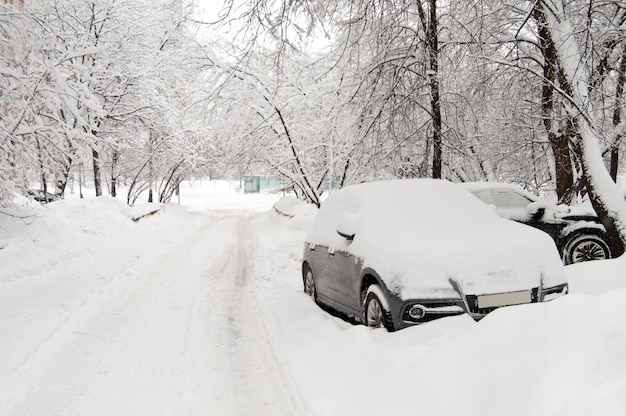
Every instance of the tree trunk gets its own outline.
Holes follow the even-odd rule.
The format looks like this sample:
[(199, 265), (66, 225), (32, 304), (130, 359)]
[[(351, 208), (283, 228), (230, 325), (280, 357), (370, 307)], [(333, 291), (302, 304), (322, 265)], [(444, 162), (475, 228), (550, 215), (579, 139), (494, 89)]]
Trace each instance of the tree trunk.
[(117, 176), (116, 174), (117, 166), (119, 158), (119, 153), (118, 151), (114, 149), (112, 155), (111, 176), (111, 195), (112, 197), (116, 197), (116, 192)]
[(148, 203), (152, 203), (153, 201), (153, 184), (154, 183), (150, 182), (148, 196)]
[(148, 176), (149, 186), (148, 199), (148, 203), (153, 203), (153, 183), (155, 178), (153, 160), (155, 149), (154, 143), (156, 139), (154, 134), (151, 129), (149, 133), (148, 150), (149, 157), (148, 162)]
[[(43, 160), (42, 152), (43, 152), (41, 145), (41, 144), (38, 138), (35, 138), (37, 148), (38, 152), (38, 156), (37, 154), (39, 165), (39, 169), (41, 188), (44, 192), (44, 195), (48, 194), (47, 193), (47, 183), (45, 173), (45, 166)], [(47, 197), (43, 199), (47, 202)]]
[(71, 167), (71, 165), (64, 165), (63, 168), (62, 176), (57, 179), (55, 183), (56, 187), (55, 192), (55, 194), (62, 198), (64, 195), (68, 180)]
[(83, 172), (82, 174), (83, 168), (82, 163), (79, 163), (79, 193), (80, 199), (83, 199), (84, 197), (82, 190), (83, 178)]
[[(619, 146), (613, 146), (611, 150), (610, 159), (610, 174), (613, 180), (613, 181), (617, 182), (617, 177), (619, 165)], [(621, 137), (618, 138), (621, 139)]]
[(598, 138), (592, 103), (589, 96), (591, 78), (585, 57), (581, 54), (574, 35), (574, 30), (565, 13), (563, 4), (558, 0), (544, 0), (537, 3), (535, 7), (541, 7), (546, 19), (547, 26), (550, 32), (564, 77), (562, 86), (567, 95), (568, 102), (566, 108), (573, 122), (573, 126), (578, 133), (577, 146), (590, 200), (600, 220), (607, 232), (612, 253), (615, 257), (624, 254), (626, 243), (626, 203), (605, 166)]
[[(548, 132), (548, 136), (552, 151), (554, 155), (556, 176), (556, 187), (558, 202), (564, 204), (570, 204), (573, 200), (576, 194), (576, 190), (574, 182), (574, 172), (572, 166), (572, 153), (570, 149), (570, 134), (555, 134), (552, 132)], [(571, 130), (567, 127), (566, 132)]]
[(58, 177), (55, 183), (56, 185), (56, 194), (63, 198), (69, 177), (72, 168), (73, 160), (74, 148), (71, 141), (66, 137), (67, 146), (67, 153), (63, 156), (61, 161), (63, 169), (60, 177)]
[(300, 155), (291, 136), (290, 130), (288, 129), (287, 124), (280, 109), (274, 105), (274, 109), (281, 123), (286, 138), (293, 157), (294, 171), (307, 199), (319, 208), (321, 205), (321, 201), (319, 197), (318, 189), (312, 187), (308, 176), (300, 159)]
[[(617, 128), (621, 122), (621, 106), (623, 95), (624, 86), (626, 79), (626, 46), (622, 46), (622, 54), (621, 61), (618, 72), (618, 76), (616, 88), (613, 118), (613, 126)], [(611, 146), (610, 163), (610, 173), (612, 178), (616, 183), (617, 177), (619, 165), (619, 148), (622, 136), (619, 134), (615, 137)]]
[(570, 146), (570, 127), (558, 133), (559, 129), (554, 126), (554, 105), (555, 85), (557, 81), (558, 65), (558, 57), (542, 8), (535, 7), (533, 14), (538, 26), (540, 46), (544, 61), (543, 66), (542, 99), (542, 119), (554, 157), (555, 167), (555, 177), (557, 197), (560, 203), (571, 203), (573, 195), (574, 176), (572, 165)]
[[(607, 233), (612, 254), (616, 257), (624, 254), (626, 247), (626, 204), (619, 193), (615, 184), (606, 169), (602, 170), (598, 167), (604, 167), (604, 162), (598, 145), (587, 138), (594, 137), (588, 126), (583, 124), (581, 130), (581, 148), (582, 152), (581, 159), (585, 175), (588, 194), (592, 205)], [(612, 183), (614, 190), (613, 195), (606, 195), (610, 187)]]
[(97, 150), (93, 149), (92, 151), (93, 161), (94, 187), (95, 186), (96, 197), (102, 196), (102, 189), (100, 173), (101, 169), (100, 168), (99, 154)]
[(428, 0), (429, 10), (428, 19), (426, 16), (421, 0), (417, 0), (416, 3), (422, 27), (426, 35), (426, 41), (429, 58), (428, 76), (430, 83), (431, 105), (431, 117), (433, 125), (433, 154), (432, 177), (438, 179), (442, 177), (442, 140), (441, 135), (442, 123), (440, 103), (438, 60), (439, 49), (438, 46), (438, 33), (437, 10), (436, 6), (437, 0)]
[(438, 32), (436, 0), (429, 0), (430, 13), (427, 37), (429, 53), (429, 72), (431, 95), (431, 107), (433, 127), (433, 162), (432, 177), (438, 179), (442, 177), (442, 136), (441, 138), (442, 124), (440, 101), (438, 61), (438, 56), (439, 52), (438, 45)]

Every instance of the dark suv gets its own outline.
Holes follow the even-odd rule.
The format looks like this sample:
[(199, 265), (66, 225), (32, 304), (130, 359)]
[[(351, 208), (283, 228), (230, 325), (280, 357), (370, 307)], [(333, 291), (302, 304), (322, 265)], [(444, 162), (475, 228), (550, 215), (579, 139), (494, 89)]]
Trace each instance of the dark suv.
[(574, 209), (566, 206), (555, 206), (515, 185), (498, 183), (466, 183), (460, 184), (485, 203), (494, 207), (496, 211), (500, 216), (526, 224), (539, 229), (549, 234), (555, 242), (565, 265), (592, 260), (608, 259), (612, 257), (606, 232), (596, 215), (590, 211), (575, 208), (581, 212), (574, 212)]

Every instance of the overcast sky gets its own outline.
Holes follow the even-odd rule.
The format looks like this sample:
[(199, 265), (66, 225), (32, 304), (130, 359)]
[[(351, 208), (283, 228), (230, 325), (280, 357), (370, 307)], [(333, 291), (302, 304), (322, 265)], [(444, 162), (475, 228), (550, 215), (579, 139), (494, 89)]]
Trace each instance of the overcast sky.
[(217, 17), (219, 12), (223, 5), (223, 0), (198, 0), (198, 3), (201, 15), (208, 20), (215, 20)]

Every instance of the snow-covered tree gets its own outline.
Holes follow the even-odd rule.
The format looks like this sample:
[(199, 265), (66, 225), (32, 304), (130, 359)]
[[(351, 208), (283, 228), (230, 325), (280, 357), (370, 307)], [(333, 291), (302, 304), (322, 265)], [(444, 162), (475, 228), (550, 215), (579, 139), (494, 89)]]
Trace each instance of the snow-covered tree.
[(33, 89), (42, 82), (35, 76), (29, 77), (25, 67), (29, 51), (24, 47), (24, 39), (28, 22), (24, 19), (23, 15), (8, 5), (0, 4), (0, 204), (8, 199), (15, 186), (24, 185), (25, 181), (22, 174), (23, 170), (20, 155), (29, 145), (22, 136), (16, 134), (21, 121), (27, 117), (29, 103), (33, 98)]
[[(16, 13), (10, 9), (1, 15), (3, 20), (2, 53), (2, 124), (3, 148), (8, 168), (3, 173), (4, 188), (15, 186), (26, 188), (34, 175), (41, 178), (43, 188), (51, 178), (61, 195), (75, 165), (91, 164), (96, 194), (101, 196), (105, 180), (111, 194), (115, 196), (118, 179), (127, 177), (149, 183), (159, 179), (169, 184), (158, 196), (165, 199), (190, 170), (197, 169), (200, 141), (193, 121), (188, 114), (193, 92), (198, 90), (201, 69), (190, 65), (191, 50), (196, 41), (187, 27), (192, 7), (185, 2), (112, 0), (92, 1), (65, 0), (43, 1), (28, 1), (26, 13)], [(146, 136), (169, 145), (160, 147), (160, 157), (149, 149), (152, 144)], [(159, 169), (138, 173), (139, 168), (147, 160)]]
[[(583, 36), (578, 36), (568, 9), (563, 2), (549, 0), (544, 0), (534, 5), (545, 18), (546, 28), (553, 43), (558, 67), (562, 72), (562, 95), (566, 99), (565, 108), (572, 122), (572, 126), (576, 134), (573, 143), (580, 160), (588, 193), (593, 206), (608, 233), (612, 252), (616, 255), (622, 255), (626, 243), (626, 205), (605, 165), (600, 144), (603, 139), (602, 124), (595, 120), (598, 115), (595, 109), (592, 94), (594, 87), (593, 67), (595, 49), (588, 32), (584, 32)], [(617, 5), (617, 16), (621, 15), (619, 28), (624, 25), (624, 11), (622, 6)], [(586, 25), (592, 25), (588, 19)]]

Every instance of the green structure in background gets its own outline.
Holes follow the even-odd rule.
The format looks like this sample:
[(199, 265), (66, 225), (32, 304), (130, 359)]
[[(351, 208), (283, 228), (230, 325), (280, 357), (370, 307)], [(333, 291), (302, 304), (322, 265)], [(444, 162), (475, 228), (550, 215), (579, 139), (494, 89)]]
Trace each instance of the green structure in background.
[(263, 190), (266, 190), (270, 192), (278, 190), (282, 188), (281, 182), (279, 179), (260, 176), (243, 176), (243, 187), (244, 193), (258, 193)]
[(260, 191), (260, 177), (258, 176), (244, 176), (244, 193), (259, 193)]

